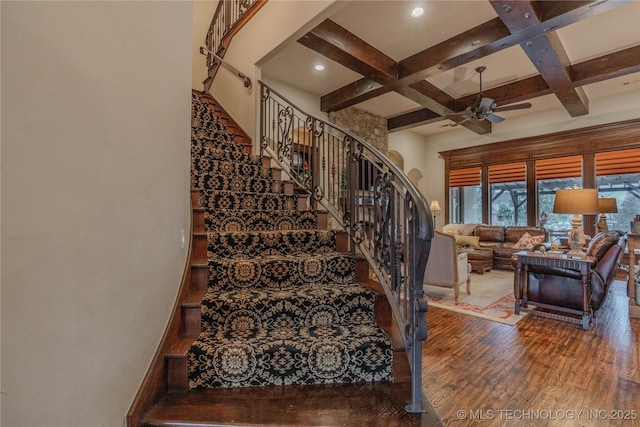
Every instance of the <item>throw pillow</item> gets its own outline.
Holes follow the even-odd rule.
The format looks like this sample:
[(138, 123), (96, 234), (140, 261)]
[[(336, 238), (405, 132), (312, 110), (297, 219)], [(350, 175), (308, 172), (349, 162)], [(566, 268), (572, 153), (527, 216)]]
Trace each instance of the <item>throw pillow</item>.
[(589, 243), (587, 252), (587, 256), (594, 256), (598, 260), (608, 251), (610, 247), (618, 243), (619, 235), (614, 231), (610, 231), (606, 233), (600, 233), (595, 236)]
[(525, 232), (514, 246), (515, 249), (523, 249), (532, 250), (537, 245), (543, 243), (545, 236), (543, 235), (532, 236), (527, 232)]
[(456, 244), (459, 246), (465, 247), (466, 246), (474, 248), (479, 248), (479, 237), (477, 236), (471, 236), (455, 235)]

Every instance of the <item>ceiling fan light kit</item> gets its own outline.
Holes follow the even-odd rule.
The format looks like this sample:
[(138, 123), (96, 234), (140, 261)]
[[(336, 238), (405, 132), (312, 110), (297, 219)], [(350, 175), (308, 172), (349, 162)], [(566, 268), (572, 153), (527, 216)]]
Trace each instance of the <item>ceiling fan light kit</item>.
[(498, 112), (529, 108), (533, 105), (529, 102), (502, 107), (498, 107), (494, 100), (490, 98), (484, 97), (482, 90), (482, 73), (486, 70), (486, 66), (478, 66), (475, 70), (479, 75), (480, 86), (477, 100), (475, 104), (468, 107), (462, 112), (449, 114), (445, 117), (452, 118), (456, 118), (463, 117), (463, 119), (452, 126), (457, 126), (470, 120), (476, 120), (481, 121), (486, 119), (493, 123), (500, 123), (506, 119), (493, 113)]

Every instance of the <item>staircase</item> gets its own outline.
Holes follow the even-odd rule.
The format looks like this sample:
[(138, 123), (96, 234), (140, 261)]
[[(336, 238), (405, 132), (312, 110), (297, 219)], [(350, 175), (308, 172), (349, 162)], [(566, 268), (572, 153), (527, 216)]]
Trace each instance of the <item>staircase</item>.
[[(339, 424), (347, 416), (353, 423), (406, 420), (422, 422), (435, 414), (407, 413), (406, 401), (416, 397), (415, 380), (401, 330), (394, 320), (399, 312), (391, 307), (381, 284), (371, 279), (369, 260), (353, 250), (347, 232), (327, 229), (327, 212), (309, 208), (309, 193), (295, 189), (293, 182), (282, 179), (282, 169), (271, 167), (271, 158), (249, 154), (220, 116), (223, 112), (208, 94), (192, 92), (192, 237), (189, 260), (172, 318), (154, 360), (127, 417), (128, 426), (227, 425), (264, 425), (268, 424), (315, 425), (329, 422), (315, 419), (314, 411), (329, 411)], [(418, 390), (417, 400), (422, 409), (429, 406)], [(339, 400), (345, 409), (333, 414)], [(253, 405), (260, 406), (253, 411), (246, 410)]]
[(193, 93), (192, 186), (200, 189), (199, 198), (204, 209), (207, 244), (208, 282), (201, 304), (201, 331), (187, 353), (188, 388), (235, 387), (391, 381), (393, 352), (391, 340), (375, 322), (375, 295), (371, 290), (357, 283), (355, 273), (356, 260), (352, 254), (337, 251), (336, 230), (318, 230), (318, 212), (300, 210), (307, 198), (293, 194), (293, 186), (288, 186), (278, 179), (279, 172), (265, 166), (264, 159), (244, 152), (209, 108), (202, 95)]

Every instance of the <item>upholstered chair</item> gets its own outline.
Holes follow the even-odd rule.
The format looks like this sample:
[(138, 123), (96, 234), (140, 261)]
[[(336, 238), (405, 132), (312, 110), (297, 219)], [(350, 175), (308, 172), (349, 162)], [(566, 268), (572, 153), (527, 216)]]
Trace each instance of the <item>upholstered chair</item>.
[(432, 286), (449, 287), (454, 289), (454, 298), (456, 305), (459, 297), (459, 286), (466, 283), (466, 288), (467, 294), (470, 294), (470, 279), (471, 265), (468, 261), (467, 252), (459, 252), (454, 236), (437, 231), (435, 231), (434, 236), (431, 242), (431, 248), (426, 268), (423, 284)]

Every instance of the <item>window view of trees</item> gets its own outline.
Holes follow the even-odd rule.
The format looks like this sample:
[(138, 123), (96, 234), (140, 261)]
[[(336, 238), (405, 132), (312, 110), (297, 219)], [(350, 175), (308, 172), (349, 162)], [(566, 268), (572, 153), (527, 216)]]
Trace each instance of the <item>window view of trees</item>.
[(600, 197), (616, 198), (618, 213), (605, 213), (609, 229), (628, 231), (630, 228), (630, 222), (633, 221), (636, 215), (640, 214), (640, 173), (599, 176), (597, 182)]
[(450, 186), (450, 222), (455, 223), (482, 223), (482, 204), (481, 179), (481, 169), (478, 167), (451, 171), (449, 178)]

